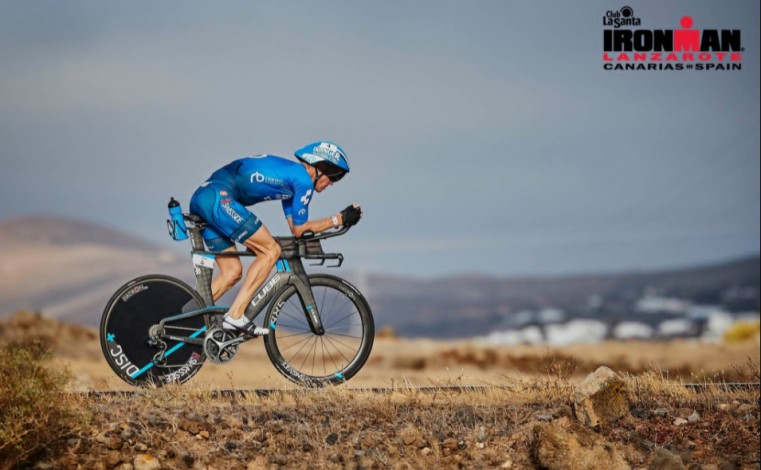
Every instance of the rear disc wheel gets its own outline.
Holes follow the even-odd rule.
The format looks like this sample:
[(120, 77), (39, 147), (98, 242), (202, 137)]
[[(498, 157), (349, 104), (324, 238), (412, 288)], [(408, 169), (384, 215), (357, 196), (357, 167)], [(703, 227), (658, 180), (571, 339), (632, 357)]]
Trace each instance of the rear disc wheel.
[[(195, 375), (203, 364), (205, 357), (202, 346), (174, 340), (156, 338), (156, 333), (161, 333), (156, 326), (162, 319), (182, 313), (184, 306), (186, 311), (203, 308), (206, 304), (197, 292), (179, 279), (161, 275), (149, 275), (132, 280), (117, 290), (105, 308), (100, 325), (100, 342), (105, 357), (109, 365), (120, 378), (131, 385), (162, 385), (173, 382), (184, 383)], [(163, 333), (169, 335), (203, 339), (208, 326), (205, 314), (165, 324)]]

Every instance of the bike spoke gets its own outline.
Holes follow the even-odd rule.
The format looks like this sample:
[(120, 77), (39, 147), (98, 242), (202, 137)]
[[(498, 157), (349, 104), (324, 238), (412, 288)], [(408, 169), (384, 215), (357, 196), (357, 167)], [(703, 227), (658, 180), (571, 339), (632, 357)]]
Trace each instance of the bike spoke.
[(360, 345), (361, 345), (361, 341), (357, 346), (352, 346), (336, 338), (335, 338), (331, 336), (336, 336), (334, 335), (326, 335), (326, 339), (329, 341), (337, 343), (347, 349), (352, 350), (358, 350)]
[[(348, 364), (350, 361), (350, 359), (346, 358), (346, 356), (342, 353), (340, 349), (338, 349), (334, 344), (333, 346), (337, 353), (341, 355)], [(332, 346), (332, 341), (330, 338), (326, 337), (325, 336), (325, 340), (331, 343)], [(340, 341), (339, 344), (341, 344)]]
[[(335, 369), (335, 372), (338, 372), (343, 369), (343, 367), (339, 367), (337, 366), (332, 354), (331, 355), (329, 349), (328, 351), (328, 355)], [(323, 339), (323, 342), (327, 342), (327, 341)]]
[[(287, 351), (287, 350), (299, 345), (300, 344), (304, 343), (305, 344), (312, 338), (308, 336), (307, 337), (288, 346), (280, 349), (281, 353)], [(303, 350), (303, 344), (302, 347), (295, 353), (297, 354), (299, 353), (302, 348)]]
[(355, 315), (356, 314), (359, 312), (353, 311), (346, 316), (335, 322), (330, 325), (331, 326), (326, 327), (326, 331), (329, 328), (331, 328), (339, 324), (348, 318), (349, 318)]
[(337, 333), (333, 332), (328, 332), (330, 333), (326, 333), (326, 335), (334, 336), (338, 336), (348, 338), (357, 339), (361, 339), (362, 337), (361, 335), (357, 336), (346, 334)]
[(280, 328), (287, 330), (295, 330), (305, 332), (311, 332), (311, 329), (307, 326), (309, 325), (291, 325), (283, 324), (278, 322), (277, 327)]
[(305, 356), (304, 360), (299, 368), (299, 370), (303, 370), (303, 367), (309, 357), (309, 355), (313, 348), (316, 344), (316, 339), (315, 339), (310, 346), (310, 347)]
[(294, 314), (284, 313), (281, 310), (281, 315), (282, 315), (299, 323), (306, 324), (306, 320), (305, 322), (303, 315), (302, 311), (297, 312), (302, 314), (301, 318), (295, 312)]

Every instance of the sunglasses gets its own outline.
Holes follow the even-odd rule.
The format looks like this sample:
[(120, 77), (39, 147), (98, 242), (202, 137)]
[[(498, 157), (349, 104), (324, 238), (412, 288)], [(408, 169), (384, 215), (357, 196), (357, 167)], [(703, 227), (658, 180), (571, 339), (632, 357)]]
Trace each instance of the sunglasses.
[(340, 170), (330, 173), (326, 172), (322, 173), (329, 178), (331, 182), (335, 183), (341, 179), (345, 176), (346, 172)]

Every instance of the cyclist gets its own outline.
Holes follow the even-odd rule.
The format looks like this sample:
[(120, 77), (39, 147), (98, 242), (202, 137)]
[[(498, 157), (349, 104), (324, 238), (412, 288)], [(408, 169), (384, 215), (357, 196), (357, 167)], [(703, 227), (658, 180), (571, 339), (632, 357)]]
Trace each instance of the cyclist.
[[(217, 170), (193, 194), (190, 204), (190, 212), (199, 216), (209, 224), (202, 234), (208, 248), (213, 251), (235, 251), (235, 242), (243, 244), (257, 255), (249, 269), (240, 290), (224, 318), (223, 327), (232, 330), (243, 330), (258, 336), (268, 334), (267, 328), (250, 329), (253, 325), (244, 315), (245, 308), (257, 290), (264, 282), (280, 256), (280, 247), (260, 220), (245, 207), (269, 200), (281, 200), (283, 210), (292, 234), (299, 238), (306, 232), (318, 232), (342, 225), (352, 226), (358, 222), (362, 215), (361, 207), (356, 204), (350, 205), (339, 213), (323, 219), (308, 220), (308, 206), (314, 196), (341, 179), (350, 170), (345, 151), (335, 143), (322, 141), (307, 145), (294, 152), (298, 162), (271, 155), (260, 155), (238, 159)], [(242, 278), (242, 264), (238, 256), (218, 256), (219, 275), (212, 280), (212, 294), (215, 302)]]

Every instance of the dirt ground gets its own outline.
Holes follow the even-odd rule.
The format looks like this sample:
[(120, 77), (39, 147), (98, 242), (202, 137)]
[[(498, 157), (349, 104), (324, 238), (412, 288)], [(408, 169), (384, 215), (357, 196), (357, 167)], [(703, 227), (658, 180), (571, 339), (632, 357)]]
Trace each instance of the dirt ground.
[[(661, 343), (608, 343), (555, 348), (528, 346), (497, 348), (461, 341), (404, 340), (380, 334), (368, 364), (346, 385), (308, 393), (298, 390), (271, 367), (262, 344), (253, 341), (244, 345), (230, 365), (206, 364), (190, 382), (131, 396), (101, 397), (78, 393), (62, 403), (75, 411), (68, 432), (25, 460), (35, 468), (117, 468), (125, 470), (175, 468), (304, 468), (305, 464), (321, 468), (632, 468), (759, 469), (758, 389), (735, 392), (715, 386), (710, 393), (687, 390), (681, 383), (701, 380), (758, 381), (759, 338), (736, 344), (712, 344), (689, 341)], [(0, 324), (0, 340), (37, 339), (55, 349), (54, 368), (69, 368), (73, 378), (68, 391), (131, 389), (111, 372), (102, 355), (95, 330), (22, 314)], [(579, 382), (600, 365), (610, 366), (624, 378), (628, 404), (625, 417), (595, 429), (582, 425), (575, 413), (574, 392)], [(289, 389), (264, 397), (212, 398), (209, 389)], [(424, 393), (412, 387), (419, 385), (484, 385), (483, 389)], [(379, 394), (357, 388), (393, 386), (394, 391)]]

